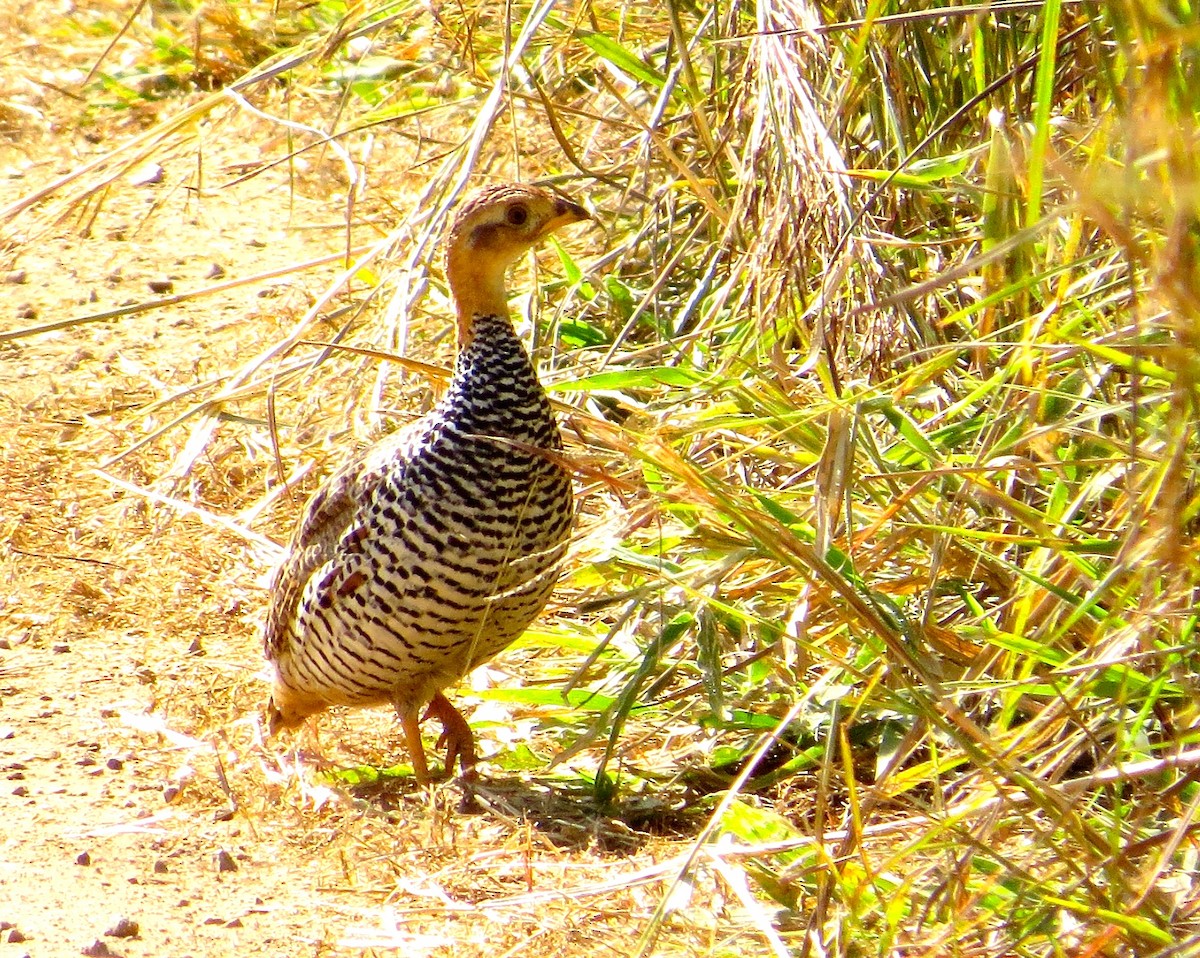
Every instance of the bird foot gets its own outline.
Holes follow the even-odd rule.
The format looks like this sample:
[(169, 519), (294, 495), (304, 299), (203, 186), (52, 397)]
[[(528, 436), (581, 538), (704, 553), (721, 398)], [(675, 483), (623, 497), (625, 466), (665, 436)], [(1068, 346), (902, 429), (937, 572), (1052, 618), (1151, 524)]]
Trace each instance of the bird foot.
[(440, 691), (434, 696), (426, 710), (423, 721), (435, 716), (442, 722), (443, 730), (436, 744), (437, 748), (446, 747), (445, 768), (447, 775), (452, 775), (456, 761), (461, 765), (462, 777), (467, 780), (475, 780), (478, 776), (475, 766), (476, 759), (474, 737), (469, 725), (462, 715)]

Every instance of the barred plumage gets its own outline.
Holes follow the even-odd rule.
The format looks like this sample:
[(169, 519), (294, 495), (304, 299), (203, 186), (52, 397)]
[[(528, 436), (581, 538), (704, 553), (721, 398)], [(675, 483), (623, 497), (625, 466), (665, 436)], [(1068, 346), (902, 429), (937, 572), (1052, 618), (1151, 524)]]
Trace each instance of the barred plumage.
[(589, 218), (584, 209), (545, 190), (515, 185), (487, 189), (462, 207), (448, 240), (447, 275), (457, 307), (459, 353), (448, 391), (430, 414), (344, 465), (312, 496), (273, 582), (264, 646), (276, 676), (268, 714), (271, 728), (294, 726), (328, 706), (392, 703), (400, 718), (419, 782), (429, 778), (417, 724), (423, 706), (444, 721), (448, 772), (458, 757), (466, 773), (475, 761), (470, 728), (441, 692), (516, 640), (543, 607), (557, 580), (573, 517), (571, 481), (561, 462), (561, 441), (550, 405), (508, 316), (503, 274), (510, 263), (556, 228)]

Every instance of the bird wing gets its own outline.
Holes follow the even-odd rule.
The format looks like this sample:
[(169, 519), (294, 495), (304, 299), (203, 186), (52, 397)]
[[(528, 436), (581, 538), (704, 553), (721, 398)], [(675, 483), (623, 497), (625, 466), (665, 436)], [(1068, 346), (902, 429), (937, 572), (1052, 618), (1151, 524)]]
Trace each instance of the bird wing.
[[(417, 422), (400, 430), (346, 462), (323, 483), (306, 505), (284, 559), (275, 569), (269, 587), (271, 599), (264, 630), (264, 650), (268, 660), (275, 662), (286, 651), (293, 621), (310, 580), (334, 559), (356, 555), (368, 529), (360, 524), (362, 503), (372, 500), (374, 490), (388, 470), (396, 469), (397, 461), (407, 459), (407, 450), (421, 423)], [(356, 572), (334, 568), (321, 585), (328, 589), (345, 589)]]

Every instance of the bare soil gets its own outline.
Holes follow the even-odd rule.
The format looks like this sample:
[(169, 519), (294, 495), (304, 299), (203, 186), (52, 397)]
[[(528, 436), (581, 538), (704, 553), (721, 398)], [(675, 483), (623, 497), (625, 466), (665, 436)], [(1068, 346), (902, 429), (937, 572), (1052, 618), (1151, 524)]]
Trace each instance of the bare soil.
[[(321, 291), (338, 263), (171, 306), (0, 342), (0, 956), (215, 956), (527, 954), (566, 955), (627, 952), (661, 898), (663, 866), (683, 849), (645, 822), (593, 812), (586, 796), (561, 780), (491, 770), (472, 803), (453, 782), (422, 793), (403, 777), (360, 790), (324, 784), (308, 760), (298, 769), (293, 741), (263, 742), (260, 713), (266, 693), (259, 643), (270, 548), (132, 490), (126, 481), (226, 517), (261, 496), (271, 457), (236, 429), (221, 432), (182, 481), (165, 479), (186, 446), (188, 423), (115, 462), (110, 460), (187, 407), (178, 403), (153, 413), (153, 404), (232, 369), (277, 339)], [(265, 174), (228, 189), (197, 192), (197, 182), (284, 153), (282, 129), (245, 115), (190, 153), (157, 157), (162, 176), (128, 175), (54, 224), (35, 207), (4, 225), (0, 282), (0, 334), (202, 287), (335, 253), (346, 244), (338, 170), (329, 159)], [(105, 115), (70, 96), (104, 45), (64, 44), (43, 4), (2, 0), (0, 34), (10, 51), (0, 62), (0, 208), (114, 147), (187, 99)], [(302, 744), (336, 766), (386, 766), (405, 760), (401, 737), (390, 712), (370, 711), (329, 716)], [(668, 952), (710, 952), (722, 902), (715, 890), (696, 887), (696, 919), (667, 934)], [(360, 210), (365, 239), (419, 177), (406, 172), (399, 144), (391, 168), (374, 170), (373, 202)], [(484, 754), (505, 748), (505, 714), (477, 726)], [(282, 541), (301, 503), (283, 500), (273, 512), (272, 536)], [(343, 403), (333, 395), (323, 400), (335, 433)], [(493, 682), (521, 664), (519, 656), (501, 661)]]

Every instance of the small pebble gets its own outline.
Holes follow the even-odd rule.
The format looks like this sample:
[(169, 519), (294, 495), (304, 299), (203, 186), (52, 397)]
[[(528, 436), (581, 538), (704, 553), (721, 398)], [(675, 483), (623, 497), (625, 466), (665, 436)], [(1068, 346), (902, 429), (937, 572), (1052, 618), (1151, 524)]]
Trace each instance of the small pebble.
[(65, 643), (57, 643), (52, 646), (52, 652), (56, 654), (70, 653), (70, 646)]
[(21, 268), (7, 273), (3, 281), (8, 284), (24, 284), (28, 282), (27, 272)]
[(18, 928), (14, 927), (9, 930), (7, 937), (7, 941), (10, 943), (21, 943), (27, 941), (26, 937)]
[(165, 294), (173, 292), (174, 288), (174, 284), (172, 280), (168, 279), (158, 279), (148, 281), (148, 286), (151, 291), (157, 294)]
[(135, 186), (160, 184), (164, 177), (164, 170), (159, 164), (152, 162), (147, 162), (131, 172), (129, 179), (130, 183)]
[(123, 769), (124, 762), (119, 758), (114, 757), (107, 760), (106, 765), (107, 769), (118, 771)]
[(119, 938), (130, 938), (137, 937), (140, 930), (138, 922), (123, 916), (118, 918), (114, 924), (105, 932), (105, 936)]
[(160, 859), (155, 861), (153, 868), (154, 873), (159, 874), (166, 874), (168, 871), (168, 866), (166, 861)]
[(22, 304), (15, 310), (17, 318), (28, 320), (37, 318), (37, 310), (32, 304)]
[(212, 263), (206, 275), (206, 278), (211, 279), (217, 279), (222, 278), (226, 275), (226, 271), (224, 267), (216, 263)]
[(217, 852), (214, 857), (218, 873), (232, 872), (237, 870), (237, 866), (231, 854), (226, 850), (222, 849)]
[(25, 786), (21, 785), (13, 789), (12, 795), (20, 798), (29, 796), (29, 789)]
[(96, 940), (92, 944), (81, 949), (81, 953), (92, 958), (118, 958), (119, 953), (112, 951), (104, 941)]
[(77, 856), (75, 860), (75, 864), (82, 866), (89, 866), (91, 863), (90, 855), (86, 850)]

